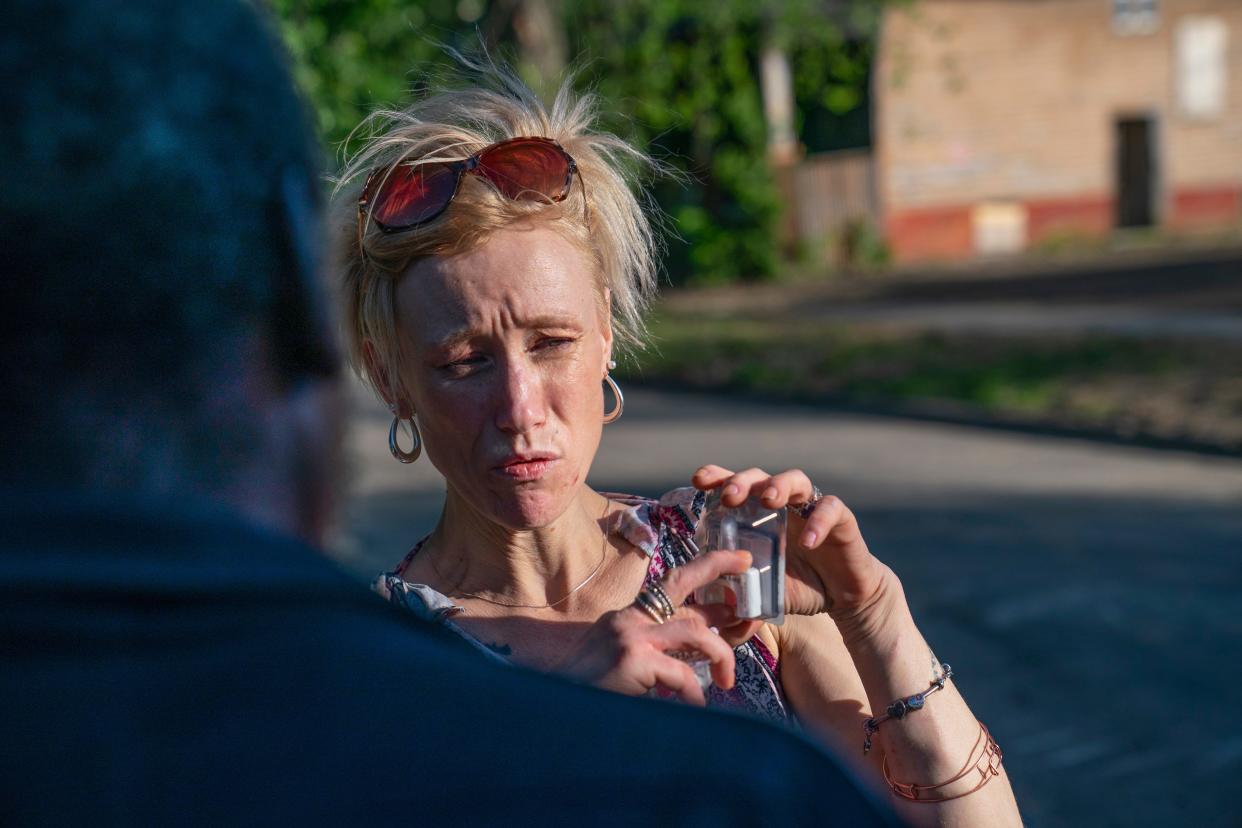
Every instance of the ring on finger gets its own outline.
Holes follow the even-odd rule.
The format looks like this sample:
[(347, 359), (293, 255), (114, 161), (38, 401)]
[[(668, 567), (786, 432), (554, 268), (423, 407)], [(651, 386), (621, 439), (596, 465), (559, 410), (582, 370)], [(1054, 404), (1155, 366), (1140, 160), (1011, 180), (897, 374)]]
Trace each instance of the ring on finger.
[(672, 617), (671, 613), (666, 615), (658, 600), (653, 596), (648, 588), (645, 588), (639, 592), (634, 602), (634, 604), (642, 609), (658, 624), (663, 624)]
[(823, 498), (823, 494), (817, 485), (812, 484), (812, 493), (809, 499), (805, 503), (796, 505), (791, 504), (789, 508), (797, 514), (804, 520), (808, 519), (816, 506)]
[(660, 583), (654, 582), (645, 589), (655, 598), (659, 605), (662, 614), (667, 618), (671, 618), (675, 615), (676, 609), (668, 595)]
[(676, 650), (672, 651), (666, 651), (666, 655), (688, 665), (695, 675), (701, 689), (706, 693), (713, 683), (711, 672), (711, 659), (703, 653), (697, 650)]
[(692, 649), (682, 649), (678, 650), (673, 650), (665, 651), (665, 654), (679, 661), (690, 662), (703, 660), (707, 658), (702, 652)]

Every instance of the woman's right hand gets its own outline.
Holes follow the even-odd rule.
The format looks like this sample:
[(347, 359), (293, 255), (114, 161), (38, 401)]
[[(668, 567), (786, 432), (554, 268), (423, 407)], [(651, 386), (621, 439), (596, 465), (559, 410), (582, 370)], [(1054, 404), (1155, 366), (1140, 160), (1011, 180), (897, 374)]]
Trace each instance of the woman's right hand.
[(715, 550), (667, 572), (660, 584), (677, 610), (670, 620), (660, 625), (645, 610), (635, 604), (603, 614), (555, 670), (570, 678), (627, 695), (642, 695), (660, 685), (687, 703), (703, 706), (707, 700), (692, 667), (668, 653), (694, 650), (710, 661), (713, 683), (726, 690), (734, 685), (735, 669), (733, 649), (720, 635), (710, 629), (736, 623), (730, 608), (722, 605), (703, 606), (683, 604), (695, 589), (725, 574), (743, 573), (751, 564), (751, 555), (746, 551)]

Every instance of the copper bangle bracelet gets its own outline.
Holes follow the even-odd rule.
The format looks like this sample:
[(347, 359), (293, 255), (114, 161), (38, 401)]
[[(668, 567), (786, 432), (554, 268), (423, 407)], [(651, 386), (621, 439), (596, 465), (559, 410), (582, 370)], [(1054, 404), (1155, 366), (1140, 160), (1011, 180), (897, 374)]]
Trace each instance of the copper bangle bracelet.
[[(925, 804), (932, 804), (950, 801), (969, 795), (979, 790), (1000, 773), (1003, 758), (1001, 750), (984, 724), (979, 722), (980, 732), (964, 768), (952, 778), (940, 783), (929, 785), (922, 785), (898, 782), (892, 779), (889, 769), (887, 755), (883, 760), (882, 769), (885, 780), (894, 794), (904, 800)], [(981, 774), (977, 785), (966, 791), (948, 796), (936, 796), (935, 792), (967, 777), (972, 771)], [(982, 753), (975, 757), (981, 742), (983, 746)]]

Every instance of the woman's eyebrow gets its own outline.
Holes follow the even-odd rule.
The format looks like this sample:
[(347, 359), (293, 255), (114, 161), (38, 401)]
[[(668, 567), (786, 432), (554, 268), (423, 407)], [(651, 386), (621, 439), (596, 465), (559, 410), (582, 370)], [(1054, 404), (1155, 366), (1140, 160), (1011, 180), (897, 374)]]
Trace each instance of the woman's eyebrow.
[(581, 322), (575, 317), (568, 315), (545, 314), (531, 319), (525, 322), (521, 327), (534, 328), (569, 328), (578, 329), (582, 327)]
[[(579, 330), (583, 327), (581, 321), (572, 315), (550, 314), (544, 314), (527, 319), (517, 319), (517, 327), (529, 329), (568, 329)], [(450, 332), (431, 343), (433, 348), (448, 349), (474, 339), (480, 335), (480, 331), (466, 327), (462, 327)]]
[(438, 337), (430, 337), (424, 340), (423, 347), (433, 351), (442, 351), (449, 350), (473, 338), (475, 333), (466, 328), (459, 328)]

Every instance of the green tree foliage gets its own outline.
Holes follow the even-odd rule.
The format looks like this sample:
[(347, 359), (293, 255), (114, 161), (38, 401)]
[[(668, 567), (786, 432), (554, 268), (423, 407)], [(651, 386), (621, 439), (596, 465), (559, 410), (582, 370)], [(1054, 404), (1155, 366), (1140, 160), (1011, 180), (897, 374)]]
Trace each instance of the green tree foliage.
[(338, 146), (365, 114), (380, 105), (398, 105), (447, 59), (438, 43), (470, 49), (480, 43), (509, 54), (537, 88), (547, 89), (548, 54), (531, 55), (530, 20), (556, 21), (555, 43), (565, 43), (579, 70), (577, 83), (600, 92), (606, 102), (604, 127), (637, 142), (663, 162), (687, 174), (688, 180), (665, 179), (654, 183), (657, 201), (671, 217), (677, 237), (670, 240), (668, 268), (676, 282), (704, 283), (766, 278), (778, 268), (777, 226), (782, 206), (767, 159), (767, 133), (759, 82), (759, 55), (766, 45), (780, 45), (793, 58), (795, 93), (806, 106), (836, 114), (856, 112), (864, 100), (870, 52), (857, 44), (872, 34), (878, 14), (875, 0), (563, 0), (270, 0), (294, 58), (297, 79), (314, 104), (324, 140)]
[(767, 132), (759, 80), (759, 57), (765, 47), (778, 47), (790, 57), (798, 109), (828, 113), (819, 119), (821, 131), (844, 125), (848, 116), (863, 122), (872, 43), (883, 4), (875, 0), (623, 0), (580, 0), (566, 5), (571, 42), (585, 62), (584, 74), (614, 106), (614, 126), (639, 138), (655, 155), (688, 173), (698, 185), (689, 187), (667, 182), (657, 188), (658, 201), (671, 214), (681, 238), (670, 245), (670, 272), (695, 283), (764, 278), (773, 274), (778, 264), (777, 228), (782, 205), (767, 158)]
[(417, 74), (446, 61), (438, 43), (460, 44), (473, 30), (458, 12), (458, 0), (268, 0), (293, 59), (295, 79), (312, 104), (321, 136), (335, 150), (366, 115), (378, 107), (400, 105), (419, 85)]
[(657, 183), (657, 199), (671, 215), (680, 238), (670, 244), (670, 272), (696, 282), (721, 281), (769, 276), (776, 268), (775, 232), (780, 207), (766, 157), (766, 128), (756, 70), (762, 23), (748, 3), (687, 0), (584, 0), (574, 4), (569, 19), (575, 51), (586, 61), (583, 74), (613, 106), (609, 126), (623, 134), (629, 133), (661, 160), (690, 174), (692, 184), (670, 181)]

